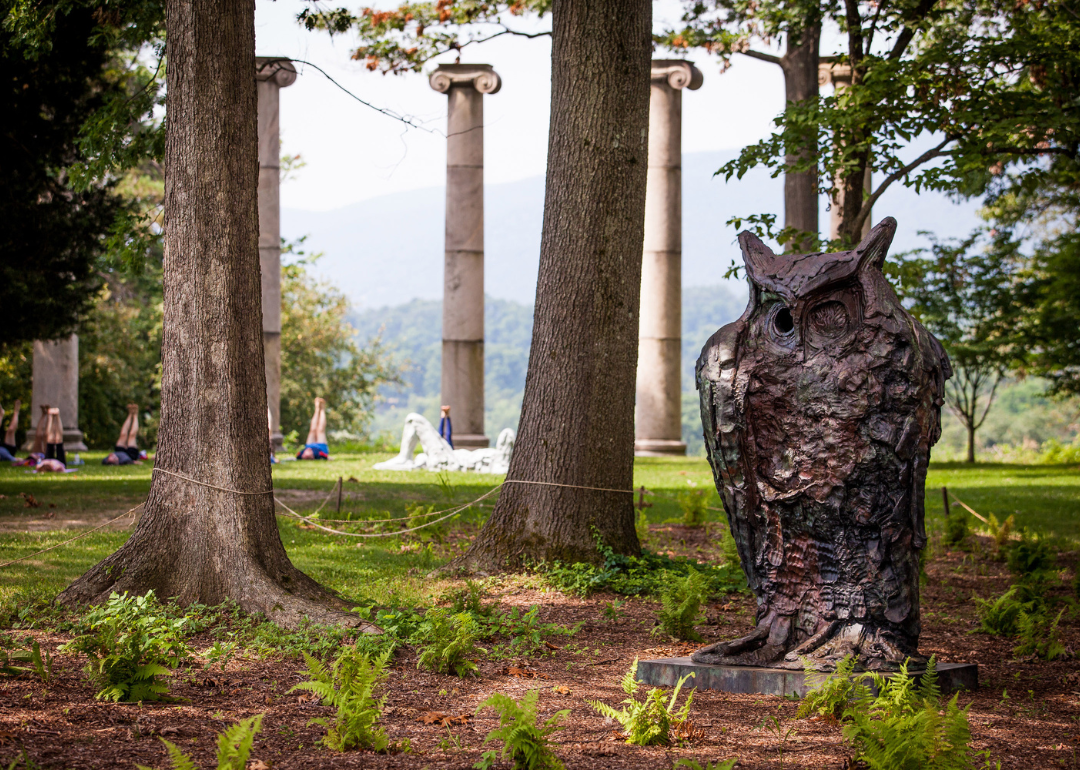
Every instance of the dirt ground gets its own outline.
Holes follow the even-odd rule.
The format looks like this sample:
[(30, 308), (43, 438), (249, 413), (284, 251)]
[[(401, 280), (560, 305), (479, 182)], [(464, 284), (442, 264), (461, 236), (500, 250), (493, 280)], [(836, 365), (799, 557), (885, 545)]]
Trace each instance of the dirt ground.
[[(162, 768), (168, 766), (160, 735), (194, 756), (199, 767), (213, 767), (214, 735), (239, 719), (263, 712), (263, 730), (256, 740), (249, 769), (348, 767), (468, 768), (480, 758), (482, 738), (498, 724), (491, 709), (472, 716), (479, 702), (495, 691), (519, 698), (529, 689), (539, 689), (542, 717), (564, 708), (572, 712), (557, 736), (557, 753), (568, 768), (669, 768), (682, 756), (702, 763), (738, 757), (741, 768), (845, 768), (850, 754), (835, 723), (794, 719), (797, 703), (773, 696), (695, 692), (691, 714), (695, 736), (686, 748), (631, 747), (618, 738), (617, 725), (598, 715), (585, 699), (617, 705), (624, 698), (619, 682), (633, 660), (686, 654), (699, 645), (678, 643), (651, 635), (656, 604), (646, 600), (627, 599), (615, 620), (604, 619), (604, 606), (622, 597), (601, 594), (584, 600), (508, 582), (487, 597), (506, 609), (540, 604), (542, 621), (583, 625), (574, 638), (552, 637), (555, 648), (527, 660), (479, 660), (479, 677), (463, 679), (417, 670), (415, 650), (401, 649), (393, 662), (383, 723), (392, 742), (409, 738), (412, 752), (380, 755), (369, 752), (334, 753), (317, 745), (323, 729), (307, 723), (331, 711), (288, 689), (303, 679), (299, 660), (234, 659), (224, 673), (197, 665), (178, 671), (170, 691), (185, 703), (128, 705), (96, 702), (75, 655), (58, 656), (56, 680), (47, 686), (32, 677), (0, 678), (0, 765), (6, 767), (26, 753), (29, 768), (133, 768), (136, 763)], [(959, 551), (938, 556), (928, 564), (929, 584), (924, 590), (922, 651), (943, 661), (979, 663), (980, 690), (959, 696), (961, 705), (969, 705), (974, 749), (987, 751), (1004, 768), (1076, 767), (1080, 737), (1080, 660), (1048, 662), (1012, 661), (1013, 640), (968, 633), (975, 625), (973, 593), (986, 597), (1001, 593), (1011, 582), (1004, 564)], [(752, 625), (752, 601), (746, 596), (711, 604), (700, 632), (708, 641), (737, 635)], [(709, 554), (713, 546), (700, 531), (671, 526), (654, 528), (653, 547), (670, 553)], [(1077, 617), (1062, 619), (1062, 640), (1080, 650)], [(53, 652), (67, 636), (27, 631)], [(781, 735), (762, 725), (771, 715), (780, 716)], [(211, 640), (195, 638), (194, 649), (210, 647)]]

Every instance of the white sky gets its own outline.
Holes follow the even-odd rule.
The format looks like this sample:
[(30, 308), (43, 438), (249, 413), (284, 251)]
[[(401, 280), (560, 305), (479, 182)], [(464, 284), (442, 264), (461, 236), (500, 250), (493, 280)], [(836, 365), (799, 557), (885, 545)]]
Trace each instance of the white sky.
[[(308, 165), (280, 190), (283, 208), (329, 210), (390, 193), (445, 184), (445, 139), (440, 135), (409, 128), (356, 102), (313, 69), (296, 64), (301, 76), (280, 94), (283, 153), (300, 154)], [(503, 38), (466, 49), (462, 62), (491, 63), (504, 81), (499, 93), (485, 97), (485, 178), (488, 183), (508, 182), (545, 173), (550, 87), (550, 39), (544, 39)], [(445, 129), (446, 96), (430, 89), (426, 75), (387, 76), (367, 71), (362, 63), (349, 59), (356, 40), (349, 35), (332, 38), (324, 32), (306, 32), (294, 19), (307, 3), (300, 0), (256, 0), (256, 49), (259, 56), (284, 56), (313, 62), (365, 101), (415, 117), (439, 132)], [(783, 80), (778, 66), (737, 56), (731, 69), (720, 76), (717, 60), (696, 53), (689, 56), (704, 73), (704, 85), (697, 91), (683, 94), (683, 152), (739, 148), (768, 134), (783, 105)], [(654, 6), (655, 25), (678, 20), (679, 3), (665, 1)]]

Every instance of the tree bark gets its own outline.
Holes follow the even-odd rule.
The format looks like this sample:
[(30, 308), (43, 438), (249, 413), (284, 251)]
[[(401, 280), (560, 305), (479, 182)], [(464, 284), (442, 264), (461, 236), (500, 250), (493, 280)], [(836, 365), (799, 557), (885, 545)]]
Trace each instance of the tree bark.
[[(255, 77), (254, 2), (217, 3), (211, 0), (168, 0), (166, 8), (167, 51), (167, 126), (165, 160), (165, 238), (161, 421), (155, 472), (143, 516), (128, 542), (69, 586), (57, 599), (67, 604), (103, 601), (112, 591), (140, 593), (153, 589), (159, 597), (214, 605), (230, 598), (248, 612), (261, 612), (282, 625), (295, 627), (306, 617), (315, 622), (360, 625), (358, 617), (344, 611), (344, 603), (291, 565), (276, 527), (267, 441), (267, 408), (261, 326), (260, 272), (257, 245), (257, 102)], [(200, 481), (195, 483), (157, 469)]]
[[(617, 552), (636, 555), (640, 550), (634, 527), (633, 484), (634, 410), (648, 140), (651, 40), (651, 4), (646, 0), (556, 0), (553, 7), (552, 94), (544, 222), (532, 344), (519, 432), (505, 487), (492, 515), (467, 553), (458, 561), (464, 566), (486, 570), (514, 568), (529, 560), (597, 561), (596, 535)], [(545, 481), (548, 485), (521, 484), (516, 481)]]
[(971, 463), (975, 463), (975, 442), (976, 428), (970, 424), (967, 427), (967, 453), (966, 462)]
[[(785, 98), (788, 105), (810, 100), (817, 100), (819, 93), (818, 69), (819, 65), (820, 21), (811, 21), (799, 37), (793, 38), (789, 35), (787, 50), (779, 62), (785, 76)], [(785, 226), (809, 233), (816, 237), (819, 232), (818, 176), (816, 169), (804, 172), (786, 171), (784, 187)], [(790, 244), (787, 250), (798, 253), (810, 253), (816, 249), (809, 237)], [(790, 166), (813, 153), (807, 148), (802, 153), (788, 155), (785, 162)], [(816, 143), (816, 133), (812, 140)]]

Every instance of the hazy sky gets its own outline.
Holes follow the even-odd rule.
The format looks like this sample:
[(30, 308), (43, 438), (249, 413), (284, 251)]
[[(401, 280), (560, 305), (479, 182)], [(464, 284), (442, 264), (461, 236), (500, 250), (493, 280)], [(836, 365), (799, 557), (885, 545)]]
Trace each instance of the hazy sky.
[[(324, 211), (394, 192), (445, 184), (445, 138), (440, 134), (411, 129), (356, 102), (313, 69), (297, 64), (300, 75), (295, 83), (281, 92), (282, 152), (301, 155), (308, 165), (282, 187), (282, 207)], [(466, 49), (462, 62), (492, 63), (504, 82), (499, 93), (485, 97), (485, 179), (490, 183), (512, 181), (545, 173), (550, 87), (550, 38), (533, 39), (504, 38)], [(366, 101), (416, 118), (434, 130), (445, 131), (446, 96), (430, 89), (426, 75), (386, 76), (371, 72), (349, 57), (355, 46), (355, 37), (305, 31), (294, 19), (307, 3), (300, 0), (256, 0), (256, 46), (258, 55), (284, 56), (309, 61)], [(783, 103), (783, 82), (778, 66), (738, 56), (730, 69), (721, 76), (717, 59), (692, 54), (705, 77), (701, 90), (684, 93), (683, 147), (685, 152), (738, 148), (768, 134)], [(678, 18), (679, 3), (665, 2), (654, 5), (655, 25)]]

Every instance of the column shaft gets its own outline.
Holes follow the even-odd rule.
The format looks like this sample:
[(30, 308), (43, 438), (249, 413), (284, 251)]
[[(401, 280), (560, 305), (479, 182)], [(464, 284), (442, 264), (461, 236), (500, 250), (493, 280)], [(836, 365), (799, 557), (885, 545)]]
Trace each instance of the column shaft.
[(640, 309), (635, 428), (635, 453), (644, 456), (685, 455), (686, 445), (682, 440), (681, 405), (681, 116), (682, 87), (697, 88), (701, 76), (686, 62), (656, 61), (653, 65), (650, 106), (649, 149)]
[(59, 408), (64, 430), (64, 448), (73, 451), (85, 451), (87, 447), (83, 441), (83, 434), (78, 428), (78, 397), (79, 373), (78, 336), (73, 334), (67, 338), (55, 341), (35, 341), (33, 347), (32, 382), (32, 407), (29, 411), (30, 425), (28, 429), (27, 444), (32, 444), (34, 431), (41, 416), (40, 406), (44, 404)]
[(483, 171), (483, 95), (470, 84), (453, 84), (448, 91), (447, 172), (441, 385), (442, 402), (452, 407), (455, 446), (463, 448), (487, 447), (489, 442), (484, 432), (484, 200)]

